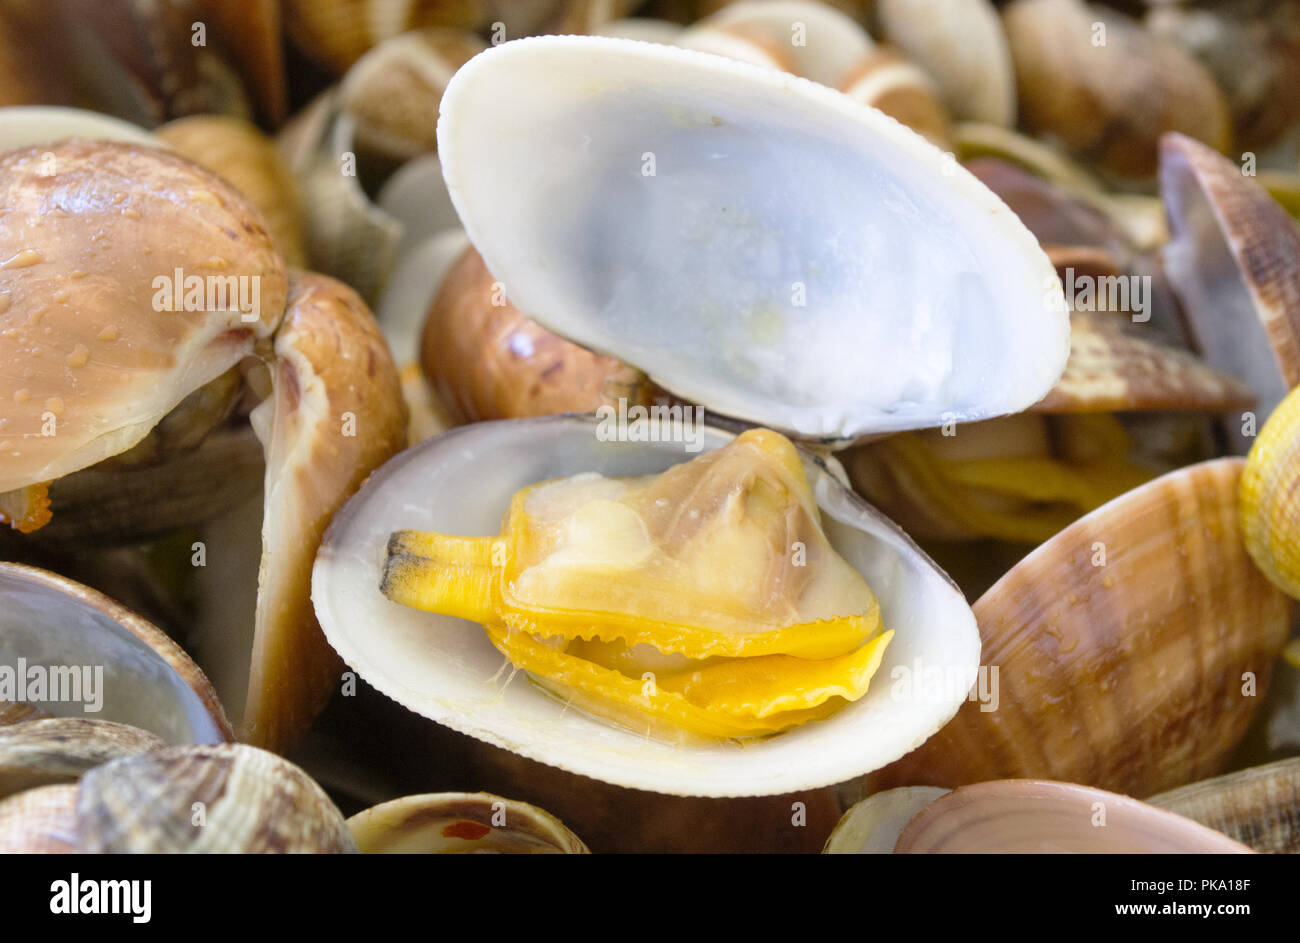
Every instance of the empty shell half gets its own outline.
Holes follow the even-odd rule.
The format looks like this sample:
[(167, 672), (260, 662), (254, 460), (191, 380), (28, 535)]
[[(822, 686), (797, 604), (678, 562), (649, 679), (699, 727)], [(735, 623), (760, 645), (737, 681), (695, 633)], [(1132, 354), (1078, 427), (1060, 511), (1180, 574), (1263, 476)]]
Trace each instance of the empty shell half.
[(1028, 230), (997, 197), (935, 146), (877, 111), (810, 80), (694, 51), (605, 37), (552, 36), (508, 42), (472, 58), (449, 82), (442, 101), (437, 147), (450, 194), (468, 235), (513, 305), (554, 333), (643, 370), (662, 387), (709, 410), (804, 437), (836, 440), (1016, 412), (1039, 400), (1060, 376), (1068, 350), (1068, 323), (1056, 273)]

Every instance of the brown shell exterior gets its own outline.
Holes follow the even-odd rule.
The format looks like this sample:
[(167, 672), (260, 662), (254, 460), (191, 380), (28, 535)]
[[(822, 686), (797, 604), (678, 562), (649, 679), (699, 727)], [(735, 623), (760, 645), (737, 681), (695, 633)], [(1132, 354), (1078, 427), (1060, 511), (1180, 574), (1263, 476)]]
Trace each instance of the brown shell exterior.
[(30, 721), (0, 728), (0, 797), (41, 786), (75, 781), (87, 770), (108, 761), (164, 747), (163, 740), (148, 732), (128, 725), (77, 717), (57, 717)]
[(78, 841), (76, 823), (76, 806), (77, 786), (70, 784), (60, 784), (29, 789), (0, 801), (0, 854), (74, 854), (82, 851)]
[(848, 72), (841, 83), (841, 90), (856, 100), (876, 108), (926, 137), (940, 147), (948, 149), (950, 124), (948, 113), (933, 82), (917, 67), (896, 50), (888, 47), (877, 47), (871, 54)]
[(279, 0), (198, 0), (204, 22), (210, 24), (225, 51), (229, 53), (250, 95), (265, 120), (272, 126), (280, 125), (287, 113), (289, 105), (281, 26), (281, 10)]
[[(390, 0), (284, 0), (283, 9), (287, 35), (305, 54), (340, 76), (371, 47), (393, 35), (412, 29), (431, 27), (449, 27), (473, 29), (481, 25), (485, 12), (483, 0), (413, 0), (397, 5)], [(375, 18), (372, 8), (388, 7), (386, 14)]]
[(1256, 403), (1253, 392), (1244, 383), (1211, 367), (1186, 351), (1149, 341), (1122, 327), (1122, 314), (1076, 311), (1071, 314), (1071, 348), (1065, 371), (1051, 391), (1030, 411), (1047, 413), (1185, 409), (1221, 412), (1248, 408)]
[(356, 293), (338, 281), (315, 273), (293, 272), (285, 319), (275, 339), (273, 411), (267, 452), (263, 560), (249, 691), (241, 728), (241, 740), (283, 753), (292, 747), (339, 684), (341, 662), (322, 636), (310, 599), (311, 568), (328, 520), (376, 467), (405, 447), (407, 416), (398, 373), (376, 321)]
[(375, 47), (347, 75), (339, 86), (341, 108), (356, 120), (356, 144), (391, 159), (405, 160), (437, 149), (436, 129), (438, 110), (446, 82), (457, 69), (486, 46), (476, 34), (461, 30), (430, 29), (407, 34)]
[[(0, 154), (0, 203), (7, 211), (0, 232), (0, 362), (13, 366), (0, 377), (0, 480), (53, 478), (97, 461), (95, 442), (112, 432), (101, 419), (104, 412), (139, 423), (179, 403), (150, 401), (155, 377), (178, 375), (188, 377), (201, 357), (230, 366), (273, 330), (283, 310), (287, 286), (283, 266), (257, 209), (223, 180), (178, 155), (132, 144), (74, 141)], [(177, 268), (186, 276), (258, 277), (261, 319), (247, 324), (238, 312), (155, 311), (155, 278), (173, 279)], [(44, 414), (57, 416), (57, 435), (42, 435)], [(191, 360), (178, 364), (178, 350)]]
[(1265, 696), (1274, 664), (1288, 634), (1294, 606), (1253, 566), (1239, 537), (1236, 496), (1243, 460), (1226, 458), (1183, 468), (1126, 494), (1071, 525), (1019, 563), (973, 605), (983, 641), (982, 665), (999, 667), (998, 709), (982, 712), (978, 700), (967, 700), (952, 721), (915, 751), (870, 778), (873, 789), (910, 785), (956, 786), (993, 779), (1036, 778), (1072, 782), (1142, 797), (1221, 772)]
[(262, 213), (278, 251), (289, 266), (305, 265), (301, 215), (294, 177), (273, 141), (252, 124), (239, 118), (216, 115), (198, 115), (176, 120), (158, 129), (155, 134), (178, 153), (208, 168), (224, 178), (253, 202)]
[(215, 746), (173, 747), (108, 763), (86, 773), (77, 789), (77, 827), (80, 846), (88, 853), (167, 853), (198, 852), (263, 853), (347, 853), (357, 851), (344, 818), (321, 788), (302, 770), (277, 756), (240, 743)]
[[(1207, 69), (1176, 46), (1146, 33), (1136, 22), (1116, 12), (1077, 0), (1014, 0), (1003, 9), (1003, 20), (1016, 70), (1022, 121), (1032, 132), (1059, 136), (1068, 147), (1124, 177), (1149, 177), (1157, 168), (1157, 138), (1166, 131), (1181, 131), (1224, 151), (1230, 144), (1231, 120), (1226, 99)], [(1105, 44), (1093, 45), (1094, 23), (1105, 24)]]
[(1261, 853), (1300, 854), (1300, 757), (1234, 772), (1151, 797), (1148, 802), (1213, 828)]
[(430, 308), (422, 337), (421, 364), (442, 403), (457, 423), (591, 411), (626, 396), (629, 405), (654, 403), (666, 395), (641, 372), (611, 357), (597, 355), (548, 331), (509, 304), (493, 305), (494, 296), (501, 297), (498, 287), (477, 251), (471, 248), (452, 266)]

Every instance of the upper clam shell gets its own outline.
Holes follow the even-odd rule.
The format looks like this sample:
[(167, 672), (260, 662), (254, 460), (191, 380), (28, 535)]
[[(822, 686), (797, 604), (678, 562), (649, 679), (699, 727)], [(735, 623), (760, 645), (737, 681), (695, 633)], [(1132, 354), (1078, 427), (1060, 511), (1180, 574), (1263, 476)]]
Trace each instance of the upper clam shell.
[[(1040, 399), (1060, 374), (1068, 349), (1068, 326), (1054, 269), (1031, 235), (998, 198), (935, 146), (878, 112), (816, 83), (714, 56), (629, 40), (564, 36), (522, 40), (491, 48), (460, 68), (443, 95), (438, 149), (453, 202), (473, 243), (517, 309), (565, 338), (635, 366), (673, 393), (726, 415), (815, 438), (845, 438), (1014, 412)], [(503, 147), (502, 130), (509, 128), (513, 143)]]

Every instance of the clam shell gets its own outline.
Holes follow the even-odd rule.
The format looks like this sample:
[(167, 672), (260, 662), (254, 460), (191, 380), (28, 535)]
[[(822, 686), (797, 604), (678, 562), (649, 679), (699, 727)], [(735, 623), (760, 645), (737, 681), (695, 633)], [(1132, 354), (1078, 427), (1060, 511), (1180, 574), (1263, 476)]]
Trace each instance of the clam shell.
[(296, 766), (272, 754), (240, 743), (217, 746), (175, 747), (117, 760), (86, 772), (78, 786), (76, 807), (78, 847), (90, 853), (354, 853), (357, 849), (343, 817), (321, 788)]
[(1222, 151), (1230, 144), (1231, 122), (1226, 100), (1207, 69), (1176, 46), (1152, 36), (1123, 14), (1079, 0), (1012, 0), (1002, 14), (1016, 71), (1021, 117), (1030, 132), (1058, 136), (1071, 151), (1124, 178), (1150, 177), (1157, 168), (1157, 140), (1163, 132), (1180, 131)]
[(0, 727), (14, 725), (32, 720), (47, 718), (53, 716), (24, 702), (7, 702), (0, 702)]
[(350, 818), (347, 823), (362, 854), (412, 854), (504, 853), (519, 854), (589, 854), (581, 840), (550, 814), (532, 805), (484, 793), (439, 793), (403, 797), (368, 809)]
[[(77, 100), (99, 111), (110, 113), (142, 126), (153, 126), (175, 117), (199, 113), (221, 113), (248, 117), (252, 109), (239, 77), (222, 56), (216, 36), (197, 44), (193, 26), (201, 17), (196, 3), (115, 2), (86, 4), (73, 0), (45, 0), (21, 28), (25, 41), (42, 59), (36, 63), (42, 83), (64, 84), (74, 91)], [(251, 22), (245, 28), (251, 31), (256, 28)]]
[(1007, 126), (1014, 125), (1016, 114), (1015, 76), (1007, 40), (997, 13), (990, 0), (879, 0), (875, 12), (886, 40), (900, 48), (934, 79), (949, 110), (958, 119)]
[(1182, 349), (1148, 340), (1132, 329), (1128, 329), (1110, 312), (1074, 312), (1071, 316), (1071, 350), (1065, 371), (1051, 391), (1031, 409), (1037, 413), (1188, 409), (1222, 412), (1252, 407), (1256, 401), (1252, 389), (1231, 375), (1215, 369)]
[[(814, 438), (839, 439), (1015, 412), (1042, 397), (1059, 375), (1069, 346), (1063, 309), (1052, 309), (1058, 279), (1031, 234), (988, 190), (921, 137), (827, 88), (745, 64), (653, 44), (593, 37), (544, 37), (503, 44), (477, 56), (456, 74), (444, 95), (438, 148), (452, 199), (474, 245), (520, 311), (563, 337), (638, 367), (668, 391), (720, 413)], [(518, 145), (500, 147), (499, 128), (512, 128)], [(944, 320), (960, 296), (961, 326)], [(891, 319), (914, 315), (904, 331)], [(787, 181), (773, 200), (772, 179)]]
[(138, 126), (116, 118), (80, 109), (58, 106), (44, 106), (33, 105), (0, 108), (0, 149), (7, 150), (50, 143), (71, 137), (119, 141), (157, 147), (165, 146), (153, 135)]
[[(1192, 139), (1172, 134), (1161, 141), (1160, 187), (1167, 207), (1172, 237), (1162, 257), (1199, 350), (1210, 364), (1246, 380), (1258, 394), (1260, 415), (1268, 415), (1291, 389), (1300, 384), (1300, 228), (1257, 182), (1242, 174), (1236, 164)], [(1234, 440), (1242, 451), (1250, 443), (1237, 434)]]
[(878, 109), (921, 134), (941, 148), (948, 148), (949, 118), (935, 85), (925, 72), (891, 48), (881, 47), (872, 51), (869, 56), (847, 72), (840, 88), (849, 98)]
[(473, 29), (485, 23), (490, 12), (484, 0), (285, 0), (282, 7), (287, 35), (304, 53), (336, 74), (341, 75), (376, 44), (409, 30), (437, 27)]
[(889, 854), (893, 851), (899, 835), (912, 817), (938, 798), (947, 794), (950, 790), (937, 787), (918, 786), (897, 788), (877, 793), (857, 803), (846, 812), (828, 839), (823, 852), (829, 854)]
[(443, 179), (441, 163), (435, 154), (426, 154), (408, 161), (385, 181), (375, 200), (376, 206), (402, 225), (402, 234), (395, 251), (400, 261), (417, 246), (426, 242), (429, 238), (450, 230), (460, 230), (460, 224)]
[[(284, 267), (254, 205), (218, 176), (165, 150), (125, 143), (76, 139), (4, 153), (0, 158), (7, 213), (0, 255), (21, 261), (0, 273), (7, 302), (0, 334), (0, 360), (26, 363), (33, 342), (56, 330), (62, 348), (54, 369), (10, 375), (1, 394), (7, 403), (5, 460), (0, 465), (0, 492), (55, 479), (90, 466), (135, 446), (187, 396), (234, 367), (274, 330), (284, 309)], [(168, 310), (159, 297), (158, 278), (171, 290), (178, 268), (187, 280), (216, 271), (250, 289), (257, 309), (242, 313), (235, 304), (218, 311)], [(68, 213), (49, 215), (42, 200), (65, 200)], [(13, 116), (21, 132), (32, 128), (29, 113)], [(57, 435), (40, 435), (50, 415), (57, 419)], [(0, 141), (11, 115), (0, 112)], [(154, 356), (159, 347), (179, 352), (175, 357)]]
[(250, 123), (234, 117), (214, 115), (201, 115), (176, 120), (163, 126), (155, 132), (160, 140), (182, 154), (225, 178), (253, 202), (262, 213), (278, 250), (289, 266), (302, 266), (305, 260), (299, 200), (291, 171), (271, 141)]
[(913, 817), (898, 837), (895, 853), (917, 854), (952, 853), (1106, 853), (1123, 854), (1182, 853), (1217, 854), (1250, 853), (1251, 849), (1197, 823), (1126, 796), (1068, 783), (1028, 780), (1005, 780), (964, 786), (932, 802)]
[(1171, 811), (1221, 832), (1261, 853), (1300, 853), (1300, 758), (1293, 758), (1224, 775), (1153, 796), (1147, 800), (1151, 804)]
[[(450, 229), (429, 237), (406, 252), (397, 262), (376, 310), (376, 315), (384, 331), (395, 361), (403, 366), (418, 361), (422, 337), (430, 307), (442, 284), (469, 247), (468, 239), (460, 229)], [(454, 334), (473, 333), (474, 327), (466, 322)]]
[(955, 154), (964, 164), (978, 157), (992, 157), (1012, 163), (1047, 182), (1064, 186), (1073, 192), (1100, 191), (1102, 186), (1093, 174), (1049, 144), (1009, 128), (981, 122), (961, 122), (954, 126), (953, 133)]
[[(857, 776), (903, 754), (944, 723), (961, 701), (951, 690), (918, 692), (916, 698), (894, 698), (883, 682), (832, 717), (737, 749), (733, 744), (697, 742), (672, 746), (571, 710), (522, 678), (513, 678), (477, 624), (402, 607), (381, 596), (378, 579), (388, 537), (395, 529), (416, 528), (456, 534), (496, 534), (510, 497), (522, 486), (553, 477), (593, 471), (612, 476), (658, 472), (684, 459), (681, 442), (600, 442), (593, 417), (553, 417), (463, 426), (414, 447), (380, 469), (334, 519), (316, 560), (312, 594), (325, 636), (351, 666), (373, 686), (419, 714), (523, 756), (613, 784), (680, 795), (723, 796), (770, 795), (823, 786)], [(883, 680), (893, 666), (918, 660), (957, 672), (972, 672), (976, 656), (975, 632), (965, 603), (957, 589), (901, 534), (810, 458), (805, 464), (832, 545), (860, 572), (879, 597), (885, 624), (896, 631), (879, 674)], [(703, 448), (717, 448), (731, 439), (729, 434), (703, 426)], [(456, 494), (457, 501), (429, 501), (429, 494)]]
[(1265, 423), (1248, 456), (1240, 487), (1240, 510), (1243, 538), (1252, 558), (1273, 583), (1294, 598), (1300, 599), (1300, 450), (1300, 387), (1287, 396)]
[(1238, 535), (1237, 489), (1244, 461), (1228, 457), (1169, 473), (1116, 499), (1080, 519), (1029, 554), (974, 604), (983, 640), (982, 664), (998, 667), (996, 710), (968, 701), (953, 721), (916, 751), (872, 778), (874, 787), (927, 784), (953, 787), (989, 779), (1041, 777), (1079, 783), (1141, 797), (1221, 772), (1264, 698), (1276, 658), (1287, 638), (1294, 607), (1253, 565)]
[(302, 199), (306, 253), (313, 269), (343, 280), (369, 302), (377, 299), (394, 263), (403, 225), (373, 203), (356, 177), (355, 120), (337, 109), (337, 98), (331, 95), (316, 103), (300, 125), (287, 127), (280, 144), (290, 156)]
[(29, 537), (38, 544), (61, 549), (97, 544), (108, 545), (160, 537), (179, 528), (193, 526), (226, 512), (257, 492), (264, 464), (262, 446), (249, 428), (245, 425), (219, 429), (205, 438), (197, 447), (181, 452), (159, 463), (117, 467), (108, 460), (62, 478), (50, 486), (52, 520)]
[(76, 785), (60, 784), (29, 789), (0, 801), (0, 854), (72, 854), (80, 852), (76, 831)]
[(740, 0), (724, 7), (700, 23), (705, 26), (723, 30), (735, 28), (754, 31), (764, 37), (772, 46), (788, 55), (792, 70), (800, 75), (833, 88), (841, 87), (848, 72), (857, 62), (868, 56), (874, 45), (866, 31), (849, 16), (825, 4), (808, 0)]
[(309, 602), (310, 575), (316, 548), (331, 517), (373, 469), (405, 446), (407, 418), (399, 377), (377, 324), (356, 294), (333, 279), (311, 273), (293, 272), (284, 320), (274, 340), (273, 395), (256, 408), (251, 418), (266, 448), (262, 552), (248, 697), (240, 721), (241, 740), (283, 753), (291, 748), (339, 684), (339, 662), (321, 635)]
[[(147, 730), (169, 743), (215, 743), (233, 739), (229, 725), (209, 681), (188, 656), (159, 629), (97, 592), (58, 575), (27, 566), (0, 562), (0, 593), (6, 602), (0, 613), (0, 664), (16, 670), (20, 657), (30, 666), (103, 668), (102, 707), (94, 719), (123, 723)], [(81, 703), (36, 700), (31, 705), (61, 716), (87, 716)]]
[(682, 48), (720, 56), (743, 63), (795, 74), (796, 66), (793, 58), (786, 49), (765, 32), (739, 24), (725, 26), (704, 22), (684, 31), (673, 44)]
[(1145, 22), (1151, 33), (1174, 42), (1207, 65), (1226, 94), (1233, 117), (1236, 143), (1242, 150), (1264, 150), (1277, 143), (1300, 119), (1300, 98), (1294, 93), (1300, 73), (1300, 17), (1294, 4), (1245, 3), (1227, 3), (1194, 9), (1167, 5), (1150, 10)]
[(476, 250), (469, 249), (451, 266), (430, 306), (421, 341), (421, 364), (439, 398), (457, 423), (499, 419), (525, 418), (568, 412), (588, 412), (626, 400), (629, 405), (649, 405), (663, 396), (643, 373), (611, 357), (601, 356), (551, 333), (508, 303), (494, 304), (503, 293)]
[(436, 117), (441, 96), (452, 75), (463, 63), (487, 46), (476, 34), (461, 30), (434, 29), (401, 34), (383, 42), (365, 54), (345, 75), (338, 89), (340, 108), (354, 120), (357, 146), (396, 164), (436, 149)]
[(31, 788), (75, 781), (87, 770), (120, 757), (133, 755), (164, 747), (163, 741), (149, 732), (125, 725), (89, 719), (64, 717), (34, 720), (0, 729), (0, 798)]
[(638, 789), (629, 789), (574, 774), (468, 738), (460, 738), (470, 745), (452, 754), (459, 767), (480, 787), (499, 792), (507, 791), (562, 818), (596, 854), (749, 853), (817, 853), (843, 810), (840, 786), (803, 790), (781, 795), (717, 798), (670, 795)]
[(638, 16), (624, 19), (614, 20), (600, 24), (590, 31), (593, 35), (660, 43), (666, 45), (676, 45), (683, 31), (683, 27), (679, 24), (670, 21)]

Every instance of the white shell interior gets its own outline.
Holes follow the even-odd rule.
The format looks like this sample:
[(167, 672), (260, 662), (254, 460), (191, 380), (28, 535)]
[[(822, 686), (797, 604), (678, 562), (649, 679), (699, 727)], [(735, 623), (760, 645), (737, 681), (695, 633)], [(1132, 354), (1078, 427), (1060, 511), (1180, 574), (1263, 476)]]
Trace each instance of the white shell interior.
[(505, 43), (476, 56), (457, 73), (442, 99), (438, 148), (451, 198), (474, 244), (514, 305), (560, 335), (638, 366), (669, 390), (721, 413), (809, 436), (842, 438), (992, 416), (1020, 410), (1041, 398), (1060, 376), (1068, 351), (1068, 320), (1055, 271), (1024, 226), (995, 195), (933, 145), (883, 114), (816, 83), (703, 53), (604, 37), (551, 36)]
[[(777, 794), (844, 781), (885, 765), (919, 745), (955, 714), (969, 685), (902, 688), (892, 681), (896, 669), (915, 671), (920, 665), (975, 678), (981, 645), (973, 612), (949, 580), (896, 528), (816, 464), (805, 462), (831, 544), (863, 575), (880, 600), (885, 625), (896, 632), (868, 694), (830, 718), (743, 746), (733, 742), (676, 745), (654, 740), (567, 707), (509, 669), (476, 623), (411, 609), (387, 600), (378, 590), (388, 536), (396, 529), (411, 528), (474, 536), (496, 535), (513, 492), (544, 479), (593, 471), (609, 476), (655, 473), (691, 457), (680, 442), (598, 441), (593, 418), (563, 416), (463, 426), (409, 449), (380, 468), (334, 518), (315, 564), (312, 593), (317, 615), (328, 641), (368, 683), (412, 710), (462, 732), (542, 762), (614, 784), (680, 795), (731, 796)], [(703, 448), (717, 448), (731, 439), (731, 434), (705, 427)]]
[[(129, 724), (153, 732), (169, 744), (222, 743), (226, 738), (198, 695), (158, 652), (116, 620), (80, 597), (61, 590), (56, 583), (76, 586), (55, 576), (50, 580), (31, 576), (22, 569), (0, 567), (0, 665), (18, 674), (20, 667), (30, 677), (33, 669), (46, 678), (47, 692), (52, 693), (53, 669), (63, 669), (60, 693), (77, 695), (80, 700), (18, 698), (57, 716), (78, 717)], [(72, 688), (70, 669), (91, 685)]]

